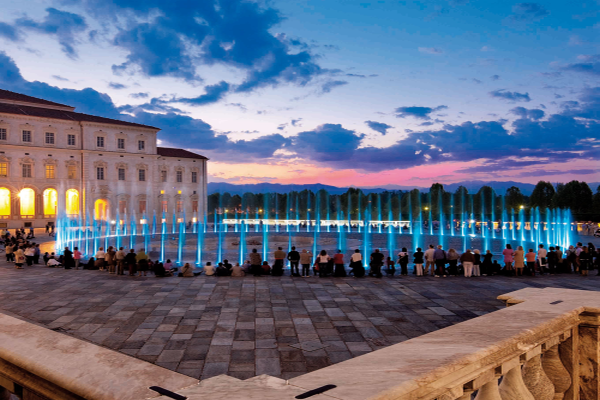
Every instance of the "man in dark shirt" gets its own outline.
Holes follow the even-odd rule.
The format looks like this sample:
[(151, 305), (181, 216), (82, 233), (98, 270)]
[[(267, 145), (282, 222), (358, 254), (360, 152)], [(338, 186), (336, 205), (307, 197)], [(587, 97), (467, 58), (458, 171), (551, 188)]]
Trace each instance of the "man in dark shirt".
[(261, 267), (262, 261), (262, 259), (259, 253), (257, 253), (257, 249), (253, 249), (249, 256), (250, 265), (250, 270), (254, 275), (255, 276), (260, 276), (262, 271)]
[(369, 276), (373, 276), (373, 275), (379, 278), (383, 277), (382, 276), (381, 272), (381, 268), (383, 264), (384, 257), (383, 253), (380, 253), (379, 249), (375, 249), (375, 252), (371, 254), (371, 271), (369, 272)]
[(295, 246), (292, 246), (291, 251), (287, 254), (287, 258), (290, 263), (291, 271), (291, 275), (294, 276), (300, 276), (299, 269), (300, 254), (296, 250)]

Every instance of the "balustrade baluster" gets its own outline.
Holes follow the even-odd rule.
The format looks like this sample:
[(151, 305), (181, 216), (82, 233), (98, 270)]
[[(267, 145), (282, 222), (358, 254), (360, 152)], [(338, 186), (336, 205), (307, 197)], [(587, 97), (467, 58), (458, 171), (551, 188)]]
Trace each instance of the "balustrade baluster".
[(507, 372), (504, 376), (499, 388), (502, 400), (535, 400), (534, 396), (530, 392), (523, 381), (522, 370), (520, 364)]
[(523, 369), (523, 379), (526, 386), (533, 396), (535, 400), (553, 400), (555, 391), (553, 383), (546, 375), (542, 367), (541, 360), (541, 355), (537, 355), (526, 362)]
[(553, 384), (555, 389), (554, 400), (563, 400), (565, 393), (570, 387), (572, 382), (568, 371), (561, 361), (557, 344), (543, 353), (542, 364), (545, 373)]
[(493, 379), (493, 380), (485, 384), (479, 389), (475, 400), (503, 400), (500, 394), (498, 386), (498, 379)]

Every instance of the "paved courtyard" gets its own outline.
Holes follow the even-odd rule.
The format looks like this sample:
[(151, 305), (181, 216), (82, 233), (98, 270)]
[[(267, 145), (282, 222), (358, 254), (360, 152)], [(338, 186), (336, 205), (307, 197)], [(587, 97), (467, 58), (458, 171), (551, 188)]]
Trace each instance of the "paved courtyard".
[[(117, 276), (98, 271), (53, 269), (37, 266), (17, 270), (0, 261), (0, 310), (59, 331), (201, 379), (225, 373), (243, 379), (262, 374), (290, 378), (496, 310), (502, 307), (496, 295), (527, 287), (558, 287), (591, 290), (600, 289), (600, 277), (572, 275), (518, 278), (495, 277), (459, 278), (406, 277), (389, 279), (259, 277), (232, 278), (228, 277), (165, 278)], [(293, 347), (299, 344), (305, 349)]]

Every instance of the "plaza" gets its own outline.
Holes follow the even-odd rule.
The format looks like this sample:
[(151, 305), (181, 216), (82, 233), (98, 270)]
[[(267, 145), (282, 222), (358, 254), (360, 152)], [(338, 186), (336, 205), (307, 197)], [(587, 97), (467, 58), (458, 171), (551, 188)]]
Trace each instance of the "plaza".
[(577, 274), (528, 277), (433, 278), (401, 277), (383, 279), (266, 277), (231, 278), (227, 277), (164, 278), (115, 276), (100, 271), (55, 269), (38, 265), (18, 271), (2, 260), (0, 264), (0, 308), (2, 312), (39, 325), (137, 358), (200, 380), (223, 374), (244, 380), (262, 374), (289, 379), (504, 308), (496, 296), (521, 289), (550, 287), (598, 291), (600, 280), (594, 273), (586, 278)]

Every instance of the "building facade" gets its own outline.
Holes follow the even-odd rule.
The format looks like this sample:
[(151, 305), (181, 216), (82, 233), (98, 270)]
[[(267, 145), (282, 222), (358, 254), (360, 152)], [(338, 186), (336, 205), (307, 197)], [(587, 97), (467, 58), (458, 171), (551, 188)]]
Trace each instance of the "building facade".
[(164, 214), (170, 222), (174, 214), (178, 220), (185, 217), (185, 223), (202, 217), (206, 211), (207, 171), (207, 158), (183, 149), (157, 147), (157, 134), (159, 128), (84, 114), (75, 112), (73, 107), (0, 89), (0, 228), (42, 227), (62, 216), (81, 217), (82, 221), (116, 219), (117, 215), (135, 216), (139, 219), (156, 214), (158, 219)]

